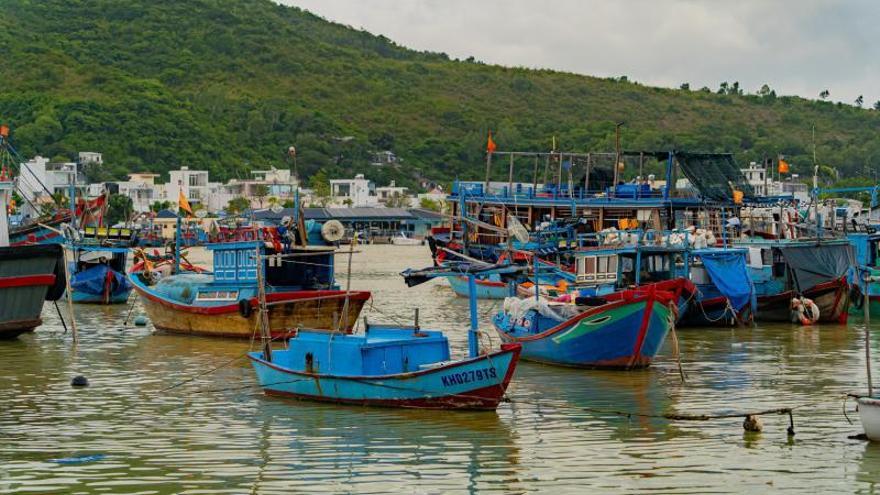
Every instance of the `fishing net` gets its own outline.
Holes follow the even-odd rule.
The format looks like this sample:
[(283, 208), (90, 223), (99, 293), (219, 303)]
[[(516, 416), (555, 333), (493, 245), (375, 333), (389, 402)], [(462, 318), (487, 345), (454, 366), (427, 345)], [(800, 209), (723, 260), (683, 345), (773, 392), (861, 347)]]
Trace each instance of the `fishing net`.
[(741, 191), (746, 198), (754, 197), (754, 192), (737, 165), (732, 154), (710, 153), (697, 153), (677, 152), (676, 158), (681, 170), (695, 188), (699, 191), (703, 198), (718, 201), (733, 201), (733, 190)]

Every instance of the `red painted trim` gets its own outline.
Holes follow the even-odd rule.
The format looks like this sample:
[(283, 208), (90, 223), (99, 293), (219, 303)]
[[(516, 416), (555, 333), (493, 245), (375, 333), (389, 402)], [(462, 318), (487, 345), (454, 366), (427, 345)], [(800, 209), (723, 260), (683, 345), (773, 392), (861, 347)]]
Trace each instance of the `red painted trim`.
[(56, 277), (54, 274), (41, 274), (39, 275), (13, 276), (11, 277), (0, 277), (0, 288), (28, 287), (33, 286), (50, 286), (55, 283)]
[[(507, 284), (503, 282), (494, 281), (476, 278), (475, 279), (476, 286), (477, 285), (492, 287), (507, 287)], [(458, 279), (462, 281), (467, 282), (467, 277), (459, 276)]]
[(37, 237), (32, 234), (28, 234), (26, 240), (10, 243), (11, 247), (23, 246), (24, 245), (38, 244), (44, 241), (55, 238), (61, 236), (56, 232), (51, 231), (43, 236)]
[(653, 286), (650, 290), (648, 299), (645, 308), (641, 325), (633, 351), (632, 359), (629, 366), (632, 366), (635, 362), (635, 361), (641, 353), (641, 351), (647, 331), (649, 326), (655, 299), (654, 294), (655, 290)]

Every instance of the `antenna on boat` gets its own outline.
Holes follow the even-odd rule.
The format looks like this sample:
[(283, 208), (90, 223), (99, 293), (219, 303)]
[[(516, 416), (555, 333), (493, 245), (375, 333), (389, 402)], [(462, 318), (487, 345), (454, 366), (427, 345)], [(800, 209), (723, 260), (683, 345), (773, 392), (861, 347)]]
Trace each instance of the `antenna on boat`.
[(478, 323), (477, 300), (475, 275), (472, 273), (468, 273), (469, 308), (470, 310), (470, 326), (468, 334), (469, 353), (469, 357), (472, 358), (479, 356), (478, 329)]

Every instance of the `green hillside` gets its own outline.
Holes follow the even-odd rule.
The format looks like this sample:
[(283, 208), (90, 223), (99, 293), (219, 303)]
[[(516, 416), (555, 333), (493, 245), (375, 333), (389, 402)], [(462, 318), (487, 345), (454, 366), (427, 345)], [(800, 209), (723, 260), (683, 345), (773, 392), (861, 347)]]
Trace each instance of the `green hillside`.
[[(331, 23), (298, 9), (280, 6), (268, 0), (0, 0), (0, 120), (11, 123), (14, 140), (22, 154), (73, 157), (78, 150), (103, 151), (110, 175), (119, 176), (128, 171), (164, 171), (182, 165), (209, 169), (215, 179), (245, 176), (252, 167), (285, 166), (284, 149), (295, 143), (300, 171), (305, 176), (325, 167), (329, 174), (363, 172), (380, 182), (393, 177), (411, 184), (418, 175), (436, 180), (481, 176), (486, 131), (493, 128), (500, 149), (547, 149), (554, 134), (564, 150), (607, 151), (613, 148), (613, 122), (626, 121), (624, 147), (736, 152), (740, 163), (784, 153), (798, 173), (807, 174), (811, 160), (811, 128), (815, 123), (820, 163), (835, 167), (846, 177), (880, 169), (880, 115), (878, 111), (792, 97), (746, 95), (646, 87), (636, 83), (555, 72), (490, 66), (471, 61), (452, 61), (445, 55), (407, 50), (385, 38)], [(391, 148), (405, 160), (398, 168), (378, 169), (368, 165), (370, 150)]]

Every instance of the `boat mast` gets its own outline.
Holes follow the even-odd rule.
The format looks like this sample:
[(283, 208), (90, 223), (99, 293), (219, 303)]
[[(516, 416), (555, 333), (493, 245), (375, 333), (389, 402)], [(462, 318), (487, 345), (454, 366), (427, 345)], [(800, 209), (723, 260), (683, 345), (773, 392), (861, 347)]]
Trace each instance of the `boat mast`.
[(472, 358), (479, 356), (478, 329), (477, 297), (475, 276), (472, 272), (467, 275), (468, 279), (469, 300), (470, 318), (470, 326), (468, 334), (469, 353), (469, 357)]

